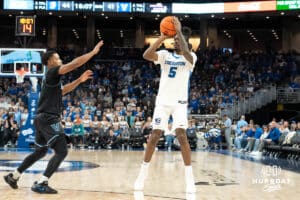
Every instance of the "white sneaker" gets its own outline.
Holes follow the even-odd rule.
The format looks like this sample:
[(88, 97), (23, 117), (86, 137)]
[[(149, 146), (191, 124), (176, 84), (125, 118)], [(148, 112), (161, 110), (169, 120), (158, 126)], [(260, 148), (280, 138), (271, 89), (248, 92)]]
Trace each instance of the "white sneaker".
[(134, 191), (134, 200), (144, 200), (144, 195), (142, 191)]
[(186, 200), (196, 200), (196, 194), (194, 193), (186, 193)]
[(142, 165), (142, 166), (139, 173), (138, 177), (135, 182), (134, 185), (134, 190), (136, 191), (140, 191), (144, 189), (144, 184), (146, 177), (147, 179), (148, 171), (148, 167), (146, 167)]
[(262, 152), (256, 151), (251, 153), (250, 154), (250, 155), (256, 157), (257, 158), (261, 158), (262, 156)]

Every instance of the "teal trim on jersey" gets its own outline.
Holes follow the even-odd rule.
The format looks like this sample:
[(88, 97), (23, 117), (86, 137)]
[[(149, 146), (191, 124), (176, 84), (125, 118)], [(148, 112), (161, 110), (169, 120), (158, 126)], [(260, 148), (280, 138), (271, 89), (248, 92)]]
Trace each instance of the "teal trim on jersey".
[(172, 56), (177, 59), (181, 58), (179, 57), (181, 56), (175, 56), (174, 52), (172, 52)]

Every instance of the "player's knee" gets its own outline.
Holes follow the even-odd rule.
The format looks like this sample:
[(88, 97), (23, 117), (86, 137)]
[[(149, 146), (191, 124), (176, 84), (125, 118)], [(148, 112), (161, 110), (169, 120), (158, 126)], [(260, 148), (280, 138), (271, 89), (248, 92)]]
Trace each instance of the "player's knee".
[(44, 147), (38, 147), (35, 149), (35, 153), (42, 157), (46, 155), (48, 150), (48, 148)]
[(176, 136), (179, 142), (182, 143), (187, 142), (187, 137), (184, 129), (178, 128), (176, 130)]
[(56, 151), (56, 154), (62, 159), (63, 159), (67, 156), (68, 152), (67, 148), (64, 148), (58, 151)]
[(153, 130), (153, 131), (150, 138), (149, 142), (153, 144), (156, 144), (160, 138), (161, 134), (161, 131), (159, 130)]

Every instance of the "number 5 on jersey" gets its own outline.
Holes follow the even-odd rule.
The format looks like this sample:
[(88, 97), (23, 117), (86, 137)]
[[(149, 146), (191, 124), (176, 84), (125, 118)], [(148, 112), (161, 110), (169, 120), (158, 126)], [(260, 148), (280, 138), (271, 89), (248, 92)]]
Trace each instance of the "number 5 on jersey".
[(177, 75), (176, 74), (177, 67), (170, 67), (170, 68), (169, 72), (168, 77), (173, 78)]

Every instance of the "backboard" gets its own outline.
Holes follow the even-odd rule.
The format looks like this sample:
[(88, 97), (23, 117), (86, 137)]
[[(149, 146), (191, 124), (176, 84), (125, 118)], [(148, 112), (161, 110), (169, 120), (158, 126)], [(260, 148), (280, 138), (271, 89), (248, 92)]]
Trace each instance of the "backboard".
[(0, 77), (15, 77), (15, 72), (16, 70), (20, 70), (22, 67), (27, 72), (25, 76), (32, 77), (42, 77), (44, 76), (46, 67), (42, 64), (42, 54), (47, 50), (45, 49), (38, 49), (18, 48), (0, 48)]

